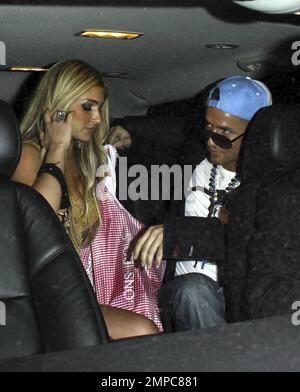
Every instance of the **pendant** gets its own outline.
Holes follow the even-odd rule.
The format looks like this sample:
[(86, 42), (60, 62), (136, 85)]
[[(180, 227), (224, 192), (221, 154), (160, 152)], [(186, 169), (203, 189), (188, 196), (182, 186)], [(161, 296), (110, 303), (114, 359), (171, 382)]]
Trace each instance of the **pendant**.
[(218, 213), (219, 209), (219, 205), (214, 203), (213, 200), (212, 200), (208, 210), (209, 212), (208, 217), (216, 217)]
[(60, 210), (58, 213), (61, 218), (62, 222), (62, 224), (64, 228), (68, 235), (70, 234), (70, 224), (69, 209), (64, 209), (66, 210)]

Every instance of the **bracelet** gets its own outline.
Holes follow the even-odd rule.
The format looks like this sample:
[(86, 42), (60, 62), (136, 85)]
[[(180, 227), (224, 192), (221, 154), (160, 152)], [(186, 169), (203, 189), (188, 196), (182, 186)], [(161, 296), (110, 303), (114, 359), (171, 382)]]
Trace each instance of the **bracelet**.
[(61, 204), (60, 209), (68, 209), (70, 206), (70, 201), (68, 193), (68, 191), (66, 183), (65, 178), (61, 170), (56, 164), (52, 163), (46, 163), (41, 166), (41, 167), (38, 173), (38, 175), (42, 174), (43, 173), (47, 173), (55, 177), (59, 183), (61, 188), (62, 193)]

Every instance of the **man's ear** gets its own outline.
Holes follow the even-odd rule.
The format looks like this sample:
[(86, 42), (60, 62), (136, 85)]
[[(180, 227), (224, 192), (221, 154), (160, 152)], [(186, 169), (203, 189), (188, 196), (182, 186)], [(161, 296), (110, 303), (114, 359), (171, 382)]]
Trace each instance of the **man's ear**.
[(220, 99), (220, 91), (219, 87), (216, 87), (213, 91), (210, 98), (212, 100), (219, 101)]

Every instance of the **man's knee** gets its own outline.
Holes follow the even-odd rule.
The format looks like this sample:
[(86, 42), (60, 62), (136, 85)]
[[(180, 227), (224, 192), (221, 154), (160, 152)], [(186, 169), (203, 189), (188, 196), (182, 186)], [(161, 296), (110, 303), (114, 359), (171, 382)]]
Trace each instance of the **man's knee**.
[(208, 302), (211, 297), (215, 297), (217, 292), (217, 283), (210, 278), (205, 275), (197, 273), (188, 274), (177, 276), (172, 280), (165, 283), (161, 288), (159, 292), (159, 301), (169, 300), (173, 299), (177, 297), (183, 298), (190, 301), (199, 301), (200, 297), (203, 300), (207, 298)]
[(159, 293), (159, 304), (163, 325), (166, 332), (180, 331), (189, 330), (223, 324), (225, 322), (224, 317), (224, 302), (223, 291), (219, 284), (203, 274), (195, 273), (190, 274), (182, 275), (177, 277), (163, 285)]

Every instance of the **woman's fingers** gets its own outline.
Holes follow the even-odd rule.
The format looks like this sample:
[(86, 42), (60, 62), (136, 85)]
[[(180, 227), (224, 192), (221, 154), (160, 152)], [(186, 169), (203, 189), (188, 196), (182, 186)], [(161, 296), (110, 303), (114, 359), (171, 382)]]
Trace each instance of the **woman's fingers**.
[(47, 109), (44, 115), (44, 120), (45, 124), (47, 124), (51, 123), (51, 120), (50, 113), (49, 109)]
[[(42, 144), (47, 148), (60, 146), (64, 146), (65, 148), (69, 148), (72, 136), (72, 124), (74, 116), (74, 111), (68, 112), (64, 117), (62, 111), (56, 111), (51, 115), (50, 111), (51, 110), (47, 109), (44, 115), (45, 131), (40, 135)], [(60, 112), (59, 116), (56, 115)]]

